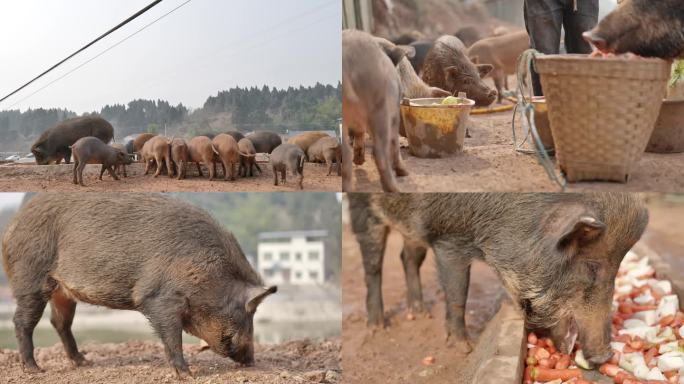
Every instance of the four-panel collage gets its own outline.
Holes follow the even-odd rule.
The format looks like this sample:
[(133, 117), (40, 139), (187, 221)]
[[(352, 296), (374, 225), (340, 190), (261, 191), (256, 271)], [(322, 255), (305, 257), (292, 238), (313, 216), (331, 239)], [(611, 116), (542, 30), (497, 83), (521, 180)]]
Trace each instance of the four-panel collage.
[(627, 384), (684, 384), (684, 3), (677, 0), (119, 0), (25, 0), (0, 4), (0, 383), (186, 383)]

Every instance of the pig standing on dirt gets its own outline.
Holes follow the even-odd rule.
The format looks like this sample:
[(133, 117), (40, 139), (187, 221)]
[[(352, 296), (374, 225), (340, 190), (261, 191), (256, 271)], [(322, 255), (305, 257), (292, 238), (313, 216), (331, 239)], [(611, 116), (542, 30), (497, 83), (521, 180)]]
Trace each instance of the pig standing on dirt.
[(360, 165), (365, 162), (365, 135), (370, 133), (373, 143), (373, 154), (384, 191), (392, 192), (398, 191), (395, 175), (404, 176), (408, 174), (401, 158), (398, 139), (399, 135), (400, 116), (399, 105), (402, 97), (401, 82), (395, 66), (405, 56), (405, 52), (398, 48), (392, 56), (381, 49), (374, 37), (364, 32), (346, 29), (342, 34), (343, 56), (343, 152), (343, 189), (350, 192), (352, 188), (352, 162), (348, 139), (353, 138), (354, 153), (353, 158), (355, 164)]
[(304, 152), (297, 145), (285, 143), (277, 147), (271, 154), (270, 160), (274, 176), (274, 185), (278, 186), (278, 172), (281, 172), (281, 180), (284, 185), (286, 182), (286, 175), (288, 170), (295, 176), (297, 176), (299, 189), (303, 189), (303, 170), (305, 158)]
[(323, 132), (314, 131), (310, 132), (306, 132), (290, 138), (287, 142), (299, 146), (305, 154), (307, 154), (309, 147), (315, 143), (320, 139), (326, 137), (330, 137), (327, 133)]
[(169, 177), (173, 177), (171, 155), (169, 140), (162, 136), (154, 136), (145, 143), (141, 151), (141, 155), (144, 163), (145, 163), (145, 170), (144, 174), (147, 175), (149, 171), (152, 161), (156, 166), (156, 170), (153, 177), (158, 177), (161, 173), (163, 165), (165, 162)]
[(213, 180), (215, 176), (215, 168), (214, 161), (215, 155), (219, 154), (215, 147), (213, 145), (211, 139), (205, 136), (197, 136), (190, 140), (188, 144), (189, 155), (190, 161), (196, 163), (199, 176), (203, 178), (200, 163), (204, 163), (209, 171), (209, 181)]
[(30, 148), (38, 165), (46, 165), (55, 162), (59, 164), (63, 158), (65, 163), (69, 164), (71, 157), (71, 147), (79, 138), (91, 136), (96, 137), (105, 143), (109, 143), (114, 137), (112, 125), (101, 117), (93, 116), (86, 116), (69, 119), (61, 122), (43, 132)]
[(454, 36), (444, 35), (437, 40), (425, 59), (422, 70), (421, 77), (427, 84), (443, 89), (454, 95), (464, 91), (468, 98), (474, 100), (477, 106), (489, 106), (497, 97), (497, 92), (489, 88), (482, 80), (493, 68), (491, 64), (479, 64), (470, 60), (466, 55), (466, 48), (460, 40)]
[(325, 162), (329, 170), (327, 174), (329, 177), (332, 173), (333, 163), (337, 163), (337, 172), (338, 176), (341, 175), (342, 154), (340, 142), (334, 137), (327, 136), (319, 139), (312, 145), (308, 149), (307, 156), (310, 162)]
[(123, 163), (116, 165), (114, 169), (116, 174), (119, 175), (123, 175), (123, 177), (127, 177), (126, 168), (126, 164), (130, 164), (132, 161), (131, 157), (125, 145), (118, 143), (113, 143), (109, 145), (115, 149), (119, 150), (125, 154), (126, 154), (129, 159), (131, 160), (127, 163)]
[(281, 138), (277, 133), (268, 131), (258, 131), (245, 136), (245, 138), (249, 139), (253, 144), (257, 153), (270, 153), (283, 142)]
[(236, 165), (239, 165), (240, 159), (238, 144), (232, 136), (222, 133), (214, 137), (212, 144), (218, 153), (217, 158), (223, 168), (224, 180), (228, 180), (230, 174), (230, 181), (235, 180), (236, 169)]
[(233, 130), (231, 131), (227, 131), (226, 134), (227, 134), (234, 138), (237, 143), (241, 142), (239, 141), (245, 138), (245, 137), (242, 133), (238, 131)]
[[(7, 227), (2, 242), (3, 263), (17, 306), (14, 317), (15, 329), (24, 370), (31, 373), (41, 371), (34, 358), (33, 332), (49, 300), (51, 307), (51, 321), (61, 339), (68, 357), (76, 367), (88, 362), (78, 349), (71, 328), (77, 301), (117, 309), (136, 310), (145, 315), (163, 342), (169, 363), (179, 377), (191, 375), (182, 351), (182, 331), (203, 339), (215, 353), (247, 365), (254, 364), (253, 333), (253, 317), (257, 307), (266, 296), (276, 292), (276, 286), (265, 288), (258, 275), (251, 267), (234, 236), (202, 210), (179, 200), (152, 194), (45, 194), (36, 196), (24, 205)], [(126, 239), (136, 239), (136, 251), (132, 252)]]
[(102, 180), (102, 175), (106, 169), (114, 180), (119, 180), (116, 174), (115, 169), (118, 165), (131, 164), (131, 158), (122, 150), (106, 144), (96, 137), (85, 137), (76, 141), (70, 148), (74, 156), (73, 183), (84, 186), (83, 179), (83, 170), (87, 164), (102, 164), (99, 180)]
[(684, 2), (680, 0), (624, 0), (616, 9), (601, 20), (596, 28), (583, 34), (585, 40), (604, 53), (612, 53), (619, 54), (631, 52), (641, 56), (667, 59), (684, 58)]
[(135, 153), (140, 154), (145, 143), (148, 141), (153, 137), (157, 136), (157, 134), (149, 133), (142, 133), (135, 137), (133, 141), (133, 152), (131, 153)]
[(440, 281), (445, 293), (447, 334), (465, 351), (471, 350), (465, 332), (464, 314), (469, 282), (470, 263), (475, 259), (483, 260), (497, 271), (505, 288), (524, 314), (527, 324), (535, 328), (548, 328), (557, 347), (566, 354), (574, 345), (574, 337), (578, 331), (583, 352), (590, 362), (600, 364), (610, 359), (611, 310), (615, 278), (622, 258), (641, 236), (648, 221), (648, 212), (636, 195), (611, 193), (587, 194), (545, 194), (489, 193), (469, 194), (349, 194), (353, 230), (360, 245), (366, 277), (368, 321), (370, 325), (382, 326), (384, 322), (381, 286), (382, 263), (387, 235), (391, 227), (399, 231), (409, 243), (409, 252), (401, 252), (406, 275), (410, 308), (422, 308), (419, 271), (427, 246), (435, 252)]
[(178, 138), (173, 138), (170, 143), (170, 156), (172, 164), (172, 171), (176, 174), (178, 180), (184, 179), (186, 174), (186, 168), (189, 161), (189, 157), (188, 148), (187, 144), (184, 139)]
[(240, 160), (239, 173), (241, 177), (250, 177), (254, 176), (253, 171), (255, 167), (260, 173), (262, 172), (259, 166), (256, 161), (256, 151), (251, 141), (243, 137), (238, 143), (238, 148), (240, 156)]
[(491, 74), (493, 78), (497, 92), (497, 101), (501, 104), (503, 89), (508, 89), (508, 75), (512, 75), (517, 73), (517, 61), (519, 56), (526, 50), (530, 48), (529, 36), (526, 31), (520, 31), (500, 36), (487, 38), (479, 41), (472, 45), (468, 50), (468, 56), (471, 60), (492, 65), (493, 67)]

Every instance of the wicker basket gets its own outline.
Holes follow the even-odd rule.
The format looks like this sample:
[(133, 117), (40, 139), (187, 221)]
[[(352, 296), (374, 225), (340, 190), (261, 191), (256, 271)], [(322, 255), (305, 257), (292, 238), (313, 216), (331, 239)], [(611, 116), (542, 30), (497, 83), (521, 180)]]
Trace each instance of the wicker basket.
[(621, 58), (591, 58), (581, 55), (548, 55), (536, 57), (536, 68), (539, 73), (549, 109), (549, 115), (558, 164), (569, 182), (584, 180), (602, 180), (626, 182), (634, 164), (639, 160), (645, 149), (654, 127), (666, 90), (667, 82), (670, 76), (670, 65), (659, 59), (626, 60)]

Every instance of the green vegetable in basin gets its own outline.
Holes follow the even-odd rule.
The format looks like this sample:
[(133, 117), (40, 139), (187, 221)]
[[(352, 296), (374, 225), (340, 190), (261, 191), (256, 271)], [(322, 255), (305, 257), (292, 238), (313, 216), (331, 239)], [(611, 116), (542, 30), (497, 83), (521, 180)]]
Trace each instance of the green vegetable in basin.
[(449, 96), (442, 100), (441, 104), (444, 105), (452, 105), (467, 104), (466, 99), (465, 99), (458, 97), (453, 96)]

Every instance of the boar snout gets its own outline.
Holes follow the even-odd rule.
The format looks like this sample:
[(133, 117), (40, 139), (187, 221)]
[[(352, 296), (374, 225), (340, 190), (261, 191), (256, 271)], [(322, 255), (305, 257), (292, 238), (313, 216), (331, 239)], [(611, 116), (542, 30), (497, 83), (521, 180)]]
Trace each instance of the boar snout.
[(588, 362), (597, 365), (603, 364), (611, 358), (613, 354), (610, 344), (610, 320), (603, 322), (591, 322), (591, 321), (584, 323), (579, 321), (580, 342), (583, 353)]

